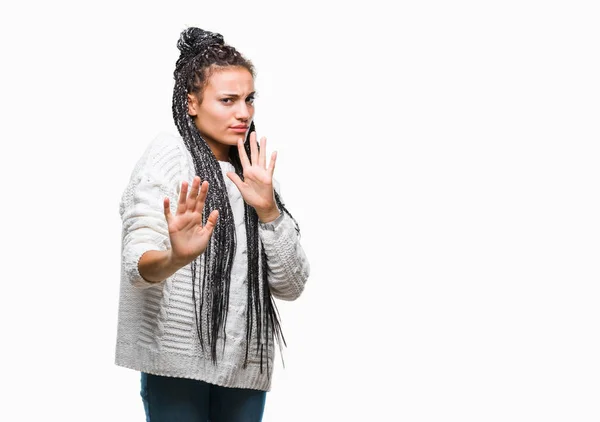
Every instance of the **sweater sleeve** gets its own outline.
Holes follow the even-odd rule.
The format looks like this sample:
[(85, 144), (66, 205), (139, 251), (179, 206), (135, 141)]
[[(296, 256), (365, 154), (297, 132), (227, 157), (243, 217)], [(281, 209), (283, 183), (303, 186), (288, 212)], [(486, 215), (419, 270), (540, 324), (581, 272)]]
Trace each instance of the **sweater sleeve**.
[(289, 301), (297, 299), (303, 291), (310, 272), (310, 265), (302, 247), (294, 222), (288, 214), (282, 211), (280, 216), (271, 223), (259, 223), (259, 235), (264, 247), (267, 258), (268, 275), (269, 285), (273, 296), (280, 299)]
[(167, 250), (170, 246), (167, 223), (164, 214), (163, 201), (165, 197), (169, 197), (172, 203), (176, 203), (177, 191), (172, 182), (168, 180), (167, 173), (172, 174), (174, 168), (178, 167), (180, 156), (176, 145), (166, 143), (159, 137), (151, 143), (134, 168), (130, 180), (123, 193), (120, 205), (120, 213), (122, 221), (122, 269), (129, 282), (136, 287), (146, 288), (157, 284), (148, 282), (140, 275), (138, 267), (139, 260), (144, 253), (151, 250)]

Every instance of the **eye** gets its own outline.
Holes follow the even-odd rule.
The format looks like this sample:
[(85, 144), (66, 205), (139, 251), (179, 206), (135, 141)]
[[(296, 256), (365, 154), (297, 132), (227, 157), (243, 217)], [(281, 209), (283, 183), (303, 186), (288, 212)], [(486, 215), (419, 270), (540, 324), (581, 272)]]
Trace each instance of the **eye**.
[(247, 103), (252, 104), (254, 103), (255, 97), (251, 96), (252, 97), (248, 97), (246, 100)]
[(230, 104), (234, 101), (230, 98), (224, 98), (220, 100), (223, 104)]

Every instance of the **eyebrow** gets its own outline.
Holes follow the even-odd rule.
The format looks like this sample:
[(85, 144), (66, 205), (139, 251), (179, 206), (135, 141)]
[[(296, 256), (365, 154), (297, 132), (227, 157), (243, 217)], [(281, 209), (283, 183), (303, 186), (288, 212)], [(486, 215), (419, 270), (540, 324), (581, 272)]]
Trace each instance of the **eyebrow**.
[[(224, 92), (220, 95), (235, 98), (239, 98), (240, 96), (239, 94), (235, 93), (230, 93)], [(257, 92), (255, 91), (254, 91), (250, 93), (249, 92), (248, 97), (253, 96), (257, 96)]]

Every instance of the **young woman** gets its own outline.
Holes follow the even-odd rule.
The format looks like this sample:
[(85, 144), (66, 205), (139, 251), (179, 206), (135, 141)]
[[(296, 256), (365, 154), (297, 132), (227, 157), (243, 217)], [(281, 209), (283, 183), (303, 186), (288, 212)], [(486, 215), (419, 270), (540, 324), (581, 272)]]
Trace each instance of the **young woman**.
[(299, 241), (299, 228), (274, 187), (275, 152), (267, 159), (265, 137), (258, 144), (254, 128), (254, 67), (237, 50), (224, 43), (222, 35), (195, 28), (189, 28), (182, 32), (178, 44), (180, 55), (174, 71), (173, 115), (180, 136), (161, 134), (152, 141), (135, 167), (121, 200), (122, 234), (122, 266), (116, 356), (116, 364), (141, 371), (142, 396), (148, 421), (260, 421), (272, 377), (275, 339), (284, 344), (274, 299), (293, 300), (300, 296), (309, 275), (309, 265)]

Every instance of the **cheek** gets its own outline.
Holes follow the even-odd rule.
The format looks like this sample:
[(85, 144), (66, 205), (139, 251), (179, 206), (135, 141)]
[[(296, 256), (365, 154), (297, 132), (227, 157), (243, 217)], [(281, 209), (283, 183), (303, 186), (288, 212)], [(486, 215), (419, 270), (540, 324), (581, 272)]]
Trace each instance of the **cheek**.
[(233, 114), (232, 108), (226, 108), (224, 107), (223, 109), (219, 110), (215, 113), (215, 119), (222, 123), (225, 122), (229, 123), (232, 118), (234, 113)]
[(228, 128), (232, 123), (235, 119), (235, 114), (232, 108), (225, 108), (213, 114), (214, 123), (213, 124), (220, 127), (224, 128)]
[(229, 121), (230, 117), (228, 111), (215, 107), (211, 107), (213, 108), (203, 110), (203, 112), (199, 114), (199, 120), (201, 124), (205, 129), (216, 130), (220, 128)]
[(208, 114), (199, 114), (195, 122), (198, 129), (202, 132), (206, 134), (214, 134), (216, 128), (215, 121), (214, 117)]

